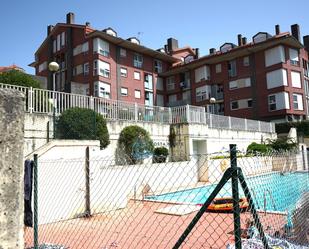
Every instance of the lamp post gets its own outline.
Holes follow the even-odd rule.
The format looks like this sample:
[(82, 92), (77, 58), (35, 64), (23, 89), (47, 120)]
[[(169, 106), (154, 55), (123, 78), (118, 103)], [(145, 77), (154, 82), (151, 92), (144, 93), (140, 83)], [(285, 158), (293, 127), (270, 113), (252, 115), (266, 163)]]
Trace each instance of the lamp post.
[(211, 97), (209, 101), (211, 103), (212, 107), (212, 114), (215, 114), (214, 111), (216, 100), (214, 97)]
[(56, 86), (55, 88), (56, 80), (56, 73), (59, 69), (59, 65), (58, 63), (53, 61), (54, 62), (50, 62), (48, 66), (50, 72), (52, 72), (53, 76), (53, 97), (52, 95), (53, 103), (53, 137), (55, 140), (55, 117), (56, 113), (55, 98), (55, 94)]

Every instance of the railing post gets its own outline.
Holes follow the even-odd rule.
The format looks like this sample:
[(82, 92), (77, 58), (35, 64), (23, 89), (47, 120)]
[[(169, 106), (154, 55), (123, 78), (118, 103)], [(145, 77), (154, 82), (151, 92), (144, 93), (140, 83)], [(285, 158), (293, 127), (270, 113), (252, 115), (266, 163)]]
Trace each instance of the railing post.
[(88, 101), (90, 101), (89, 105), (90, 103), (89, 108), (90, 109), (95, 111), (94, 108), (94, 100), (93, 96), (90, 96), (90, 100)]
[(137, 103), (134, 103), (134, 117), (135, 121), (138, 121), (138, 107)]
[(210, 112), (209, 114), (209, 118), (210, 128), (214, 127), (213, 126), (213, 116)]
[(231, 118), (229, 115), (228, 119), (229, 129), (232, 129)]
[(38, 249), (39, 248), (38, 239), (38, 155), (36, 154), (34, 154), (33, 171), (33, 199), (34, 197), (33, 203), (34, 207), (33, 208), (33, 219), (34, 245), (34, 249)]
[(204, 108), (203, 110), (203, 120), (204, 122), (202, 123), (207, 124), (206, 110)]
[(187, 123), (190, 123), (191, 122), (190, 111), (190, 107), (187, 103), (186, 108), (186, 119)]
[(258, 122), (258, 130), (260, 133), (261, 129), (261, 124), (259, 120)]
[(89, 150), (89, 146), (86, 147), (86, 152), (85, 157), (86, 155), (85, 162), (85, 216), (87, 217), (91, 216), (90, 199), (90, 161)]
[(241, 249), (241, 235), (240, 214), (239, 198), (238, 179), (237, 158), (236, 145), (234, 144), (230, 144), (230, 163), (232, 170), (233, 168), (232, 175), (232, 186), (233, 206), (234, 227), (235, 245), (236, 249)]
[(171, 125), (172, 121), (172, 110), (170, 106), (168, 109), (169, 122)]
[(248, 129), (247, 123), (247, 119), (245, 117), (244, 121), (245, 125), (245, 131), (249, 130)]
[(34, 92), (32, 87), (30, 87), (28, 93), (28, 108), (27, 108), (30, 113), (33, 113), (33, 98), (34, 100), (33, 95)]

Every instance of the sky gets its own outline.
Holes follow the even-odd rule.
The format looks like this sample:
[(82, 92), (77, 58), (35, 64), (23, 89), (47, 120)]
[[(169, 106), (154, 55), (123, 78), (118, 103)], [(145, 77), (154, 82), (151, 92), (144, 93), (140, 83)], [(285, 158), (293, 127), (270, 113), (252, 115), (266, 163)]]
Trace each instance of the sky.
[(75, 23), (82, 24), (88, 21), (93, 28), (100, 30), (110, 26), (115, 29), (120, 37), (125, 38), (136, 36), (141, 40), (142, 45), (154, 49), (162, 48), (168, 37), (175, 37), (179, 42), (179, 46), (189, 45), (194, 48), (200, 48), (200, 56), (208, 54), (209, 48), (219, 48), (224, 42), (232, 42), (237, 44), (237, 34), (241, 34), (251, 40), (252, 36), (262, 30), (274, 35), (274, 26), (279, 23), (282, 31), (290, 31), (290, 25), (299, 23), (302, 36), (309, 34), (309, 25), (308, 18), (309, 0), (292, 1), (288, 0), (260, 0), (254, 1), (236, 0), (232, 1), (228, 0), (213, 1), (203, 0), (157, 0), (153, 1), (145, 0), (133, 0), (127, 1), (113, 0), (109, 1), (103, 0), (56, 0), (52, 1), (32, 0), (2, 0), (1, 5), (0, 22), (2, 26), (0, 38), (0, 66), (7, 66), (14, 63), (23, 68), (29, 73), (34, 73), (34, 69), (28, 66), (34, 59), (34, 53), (46, 37), (46, 31), (47, 25), (65, 22), (67, 12), (75, 12)]

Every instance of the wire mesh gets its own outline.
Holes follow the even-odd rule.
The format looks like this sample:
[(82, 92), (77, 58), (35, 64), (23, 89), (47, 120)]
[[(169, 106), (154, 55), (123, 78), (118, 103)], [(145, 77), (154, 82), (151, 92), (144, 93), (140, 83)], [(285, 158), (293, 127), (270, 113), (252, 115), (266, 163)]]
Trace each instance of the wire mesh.
[[(67, 160), (50, 160), (38, 158), (38, 200), (39, 244), (51, 245), (66, 248), (172, 248), (176, 243), (223, 177), (224, 173), (230, 168), (231, 162), (229, 151), (204, 155), (194, 155), (187, 158), (170, 156), (166, 162), (154, 163), (150, 157), (137, 164), (129, 164), (127, 159), (122, 165), (113, 157), (106, 158), (96, 157), (90, 152), (89, 160), (85, 157)], [(301, 152), (295, 153), (274, 153), (267, 155), (238, 155), (236, 163), (243, 173), (245, 178), (238, 182), (240, 211), (241, 239), (242, 248), (264, 248), (260, 231), (263, 231), (270, 246), (282, 246), (282, 248), (308, 248), (308, 203), (309, 179), (307, 158), (303, 157)], [(236, 243), (234, 233), (233, 204), (231, 180), (227, 179), (227, 182), (199, 220), (180, 247), (185, 248), (235, 248)], [(26, 247), (31, 248), (33, 244), (33, 232), (30, 227), (25, 234)], [(242, 187), (245, 181), (252, 198), (251, 204)], [(251, 214), (255, 206), (256, 216)], [(89, 167), (89, 174), (85, 173)]]

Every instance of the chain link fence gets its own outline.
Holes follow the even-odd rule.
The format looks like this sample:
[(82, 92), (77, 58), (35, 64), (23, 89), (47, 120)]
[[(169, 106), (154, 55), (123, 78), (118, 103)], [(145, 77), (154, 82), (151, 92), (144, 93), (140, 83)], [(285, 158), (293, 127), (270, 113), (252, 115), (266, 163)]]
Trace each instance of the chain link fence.
[(236, 152), (235, 146), (229, 151), (224, 151), (215, 154), (195, 155), (185, 159), (181, 157), (169, 157), (166, 162), (154, 163), (151, 157), (143, 160), (139, 160), (139, 164), (129, 164), (128, 159), (121, 165), (114, 157), (106, 158), (95, 157), (88, 148), (81, 158), (66, 160), (51, 160), (37, 158), (37, 183), (34, 187), (34, 200), (37, 204), (33, 213), (37, 216), (38, 229), (29, 227), (25, 231), (26, 248), (75, 248), (79, 249), (138, 248), (309, 248), (309, 225), (308, 221), (309, 199), (309, 175), (307, 158), (301, 152), (285, 153), (271, 153), (267, 155), (246, 155)]

